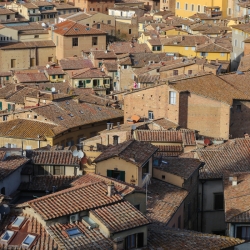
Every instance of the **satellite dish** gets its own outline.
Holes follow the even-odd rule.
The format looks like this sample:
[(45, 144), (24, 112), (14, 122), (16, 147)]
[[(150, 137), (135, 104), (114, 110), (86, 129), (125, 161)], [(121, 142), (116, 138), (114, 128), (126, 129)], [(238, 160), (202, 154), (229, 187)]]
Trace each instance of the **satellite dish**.
[(72, 153), (74, 157), (77, 157), (78, 155), (78, 151), (76, 150), (75, 149)]
[(74, 145), (75, 146), (71, 146), (70, 149), (72, 152), (75, 151), (77, 151), (77, 147)]
[(52, 87), (51, 90), (53, 92), (57, 91), (56, 90), (55, 87)]
[(81, 158), (79, 159), (83, 158), (84, 154), (80, 149), (78, 152), (78, 158)]

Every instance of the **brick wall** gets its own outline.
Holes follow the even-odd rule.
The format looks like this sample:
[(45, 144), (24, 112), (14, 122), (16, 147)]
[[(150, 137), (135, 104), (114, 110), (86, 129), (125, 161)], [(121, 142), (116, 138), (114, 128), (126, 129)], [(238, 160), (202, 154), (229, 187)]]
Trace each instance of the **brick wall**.
[(244, 137), (244, 133), (246, 133), (250, 134), (250, 102), (248, 101), (241, 101), (235, 100), (231, 109), (230, 122), (230, 135), (232, 135), (232, 138)]

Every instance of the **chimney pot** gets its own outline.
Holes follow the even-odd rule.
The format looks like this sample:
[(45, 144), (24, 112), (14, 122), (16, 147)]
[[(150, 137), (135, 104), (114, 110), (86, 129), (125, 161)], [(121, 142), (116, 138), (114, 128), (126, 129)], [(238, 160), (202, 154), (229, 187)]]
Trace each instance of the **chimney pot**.
[(111, 181), (108, 185), (108, 195), (110, 198), (113, 194), (114, 190), (114, 183)]

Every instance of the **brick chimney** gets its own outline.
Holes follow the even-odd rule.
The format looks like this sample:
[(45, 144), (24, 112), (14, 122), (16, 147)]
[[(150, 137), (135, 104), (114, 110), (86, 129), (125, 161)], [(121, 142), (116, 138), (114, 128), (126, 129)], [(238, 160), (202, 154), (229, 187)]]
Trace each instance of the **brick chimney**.
[(114, 183), (111, 181), (108, 185), (108, 194), (107, 194), (110, 198), (114, 193)]
[(249, 139), (250, 138), (248, 133), (244, 133), (244, 137), (245, 139)]

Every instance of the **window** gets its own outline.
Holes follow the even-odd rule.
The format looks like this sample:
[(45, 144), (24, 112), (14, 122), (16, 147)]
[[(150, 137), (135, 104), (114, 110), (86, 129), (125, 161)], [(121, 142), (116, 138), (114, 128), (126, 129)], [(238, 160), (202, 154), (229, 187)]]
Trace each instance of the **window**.
[(208, 53), (206, 52), (202, 52), (201, 51), (200, 56), (204, 57), (208, 56)]
[(78, 46), (78, 38), (72, 38), (72, 46)]
[(169, 104), (171, 104), (175, 105), (176, 103), (176, 92), (172, 91), (170, 91), (169, 94)]
[(39, 35), (34, 35), (34, 38), (39, 38)]
[(181, 226), (181, 214), (178, 218), (178, 227), (180, 230)]
[(206, 10), (206, 6), (205, 5), (203, 11), (205, 14)]
[(115, 135), (113, 137), (113, 145), (118, 145), (119, 140), (119, 136)]
[(111, 20), (109, 20), (108, 19), (107, 24), (111, 24)]
[(6, 241), (8, 242), (13, 235), (14, 235), (14, 231), (7, 230), (2, 237), (1, 240)]
[(125, 171), (111, 170), (107, 170), (107, 176), (110, 177), (123, 181), (125, 181)]
[(32, 67), (36, 65), (35, 60), (35, 58), (30, 58), (30, 67)]
[(238, 46), (237, 45), (238, 42), (236, 38), (234, 41), (234, 46)]
[(243, 239), (247, 241), (249, 241), (250, 239), (250, 227), (248, 226), (237, 226), (236, 229), (236, 237), (239, 238)]
[(241, 44), (241, 48), (244, 49), (244, 42), (242, 40)]
[(130, 235), (125, 238), (125, 248), (126, 250), (129, 249), (140, 248), (144, 246), (143, 239), (144, 239), (144, 235), (143, 233), (140, 233), (136, 234)]
[(99, 44), (98, 43), (98, 37), (92, 37), (92, 46), (95, 45)]
[(16, 59), (11, 59), (11, 68), (15, 68), (16, 66)]
[(97, 25), (97, 29), (100, 29), (100, 24), (98, 23)]
[(36, 237), (36, 236), (28, 234), (22, 243), (22, 245), (28, 247), (32, 244)]
[(189, 50), (189, 47), (185, 47), (185, 50)]
[(224, 208), (224, 200), (223, 193), (214, 193), (214, 210), (223, 210)]
[(66, 231), (68, 235), (68, 236), (73, 237), (79, 236), (83, 234), (82, 233), (78, 228), (70, 228), (72, 229), (67, 229)]
[(161, 51), (161, 46), (153, 46), (153, 51)]
[(231, 8), (228, 8), (228, 14), (230, 17), (231, 13)]
[(178, 1), (176, 4), (176, 9), (180, 9), (180, 3)]
[(237, 112), (241, 112), (241, 105), (236, 105), (236, 110)]
[(192, 75), (192, 70), (188, 70), (188, 75)]
[(2, 110), (2, 102), (0, 102), (0, 110)]
[(16, 218), (12, 224), (12, 228), (13, 227), (19, 228), (23, 222), (25, 218), (21, 216), (20, 216), (16, 217)]
[(199, 13), (201, 10), (201, 9), (200, 5), (198, 5), (197, 10)]
[(64, 175), (65, 174), (64, 171), (64, 166), (54, 166), (54, 175)]
[(225, 53), (222, 53), (220, 54), (222, 58), (223, 57), (225, 56)]
[(186, 2), (185, 6), (185, 10), (188, 10), (188, 4)]
[(173, 75), (178, 75), (178, 70), (173, 70)]
[(129, 28), (129, 34), (133, 33), (132, 32), (131, 28), (130, 30)]
[(8, 116), (7, 115), (3, 115), (3, 121), (7, 121)]
[(162, 175), (162, 179), (165, 180), (165, 175)]
[(194, 4), (192, 4), (191, 7), (191, 11), (194, 11)]
[(139, 210), (140, 210), (140, 204), (135, 205), (133, 206)]
[(153, 120), (154, 118), (154, 116), (153, 111), (148, 111), (148, 118), (149, 120)]
[(119, 36), (120, 34), (120, 30), (119, 28), (117, 32), (118, 34)]

